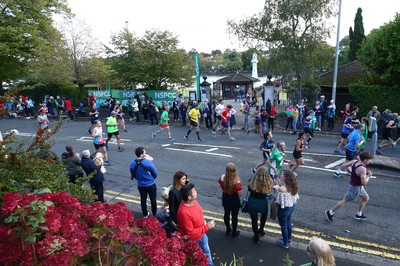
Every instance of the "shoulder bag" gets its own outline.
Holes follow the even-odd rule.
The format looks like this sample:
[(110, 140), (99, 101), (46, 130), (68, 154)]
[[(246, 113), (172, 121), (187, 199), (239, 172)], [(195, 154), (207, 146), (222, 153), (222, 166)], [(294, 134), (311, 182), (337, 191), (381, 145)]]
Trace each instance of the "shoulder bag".
[(248, 202), (249, 192), (248, 190), (241, 204), (241, 209), (243, 213), (247, 213), (248, 211)]

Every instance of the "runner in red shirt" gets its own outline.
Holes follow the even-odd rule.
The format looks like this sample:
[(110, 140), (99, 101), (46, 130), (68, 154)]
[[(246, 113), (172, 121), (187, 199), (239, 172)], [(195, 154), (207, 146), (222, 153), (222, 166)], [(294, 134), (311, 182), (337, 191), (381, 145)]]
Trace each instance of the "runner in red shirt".
[(221, 127), (219, 127), (214, 131), (212, 133), (214, 137), (216, 137), (216, 133), (220, 130), (223, 132), (226, 130), (231, 141), (233, 141), (236, 139), (231, 136), (231, 128), (229, 124), (229, 118), (231, 114), (232, 106), (233, 105), (228, 105), (221, 113), (222, 120), (221, 121)]

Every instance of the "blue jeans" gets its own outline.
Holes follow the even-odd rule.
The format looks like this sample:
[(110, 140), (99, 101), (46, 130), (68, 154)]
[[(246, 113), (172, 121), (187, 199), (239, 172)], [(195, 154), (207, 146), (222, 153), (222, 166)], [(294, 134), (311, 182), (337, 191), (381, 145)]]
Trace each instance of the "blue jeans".
[(296, 132), (297, 130), (297, 123), (298, 119), (297, 118), (293, 118), (292, 127), (293, 127), (293, 131)]
[(212, 261), (212, 256), (208, 243), (208, 238), (206, 234), (204, 234), (201, 239), (197, 241), (197, 242), (201, 248), (203, 252), (204, 252), (208, 259), (208, 262), (209, 266), (214, 266), (213, 259)]
[(267, 129), (267, 122), (262, 122), (262, 132), (265, 133)]
[(246, 112), (244, 115), (244, 124), (243, 128), (246, 130), (250, 129), (249, 128), (249, 122), (248, 118), (249, 116)]
[(281, 230), (283, 241), (285, 245), (288, 245), (288, 240), (291, 240), (292, 236), (292, 231), (291, 216), (294, 210), (294, 206), (290, 207), (287, 207), (283, 209), (280, 206), (278, 210), (278, 215), (279, 225), (281, 226)]

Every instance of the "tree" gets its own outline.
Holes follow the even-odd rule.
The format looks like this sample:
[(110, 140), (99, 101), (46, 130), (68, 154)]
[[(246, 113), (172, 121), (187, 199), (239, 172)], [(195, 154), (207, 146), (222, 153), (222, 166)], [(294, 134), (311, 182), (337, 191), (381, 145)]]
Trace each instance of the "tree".
[(368, 70), (378, 74), (380, 82), (388, 85), (395, 84), (399, 84), (398, 78), (400, 75), (400, 35), (398, 34), (400, 31), (400, 15), (396, 14), (394, 21), (389, 22), (379, 28), (372, 31), (362, 43), (357, 55), (358, 62)]
[(236, 50), (232, 50), (228, 49), (224, 51), (223, 56), (223, 57), (225, 61), (225, 67), (224, 65), (225, 71), (237, 71), (241, 70), (243, 65), (241, 59), (240, 52), (239, 54)]
[(354, 32), (351, 26), (349, 30), (350, 45), (349, 43), (350, 48), (349, 55), (349, 60), (350, 62), (356, 60), (356, 54), (360, 47), (362, 42), (365, 38), (363, 23), (362, 10), (361, 8), (358, 8), (357, 11), (354, 21)]
[(47, 33), (53, 29), (52, 22), (52, 18), (54, 14), (59, 13), (67, 14), (69, 11), (64, 0), (21, 0), (17, 1), (11, 0), (2, 0), (0, 4), (0, 94), (3, 90), (2, 85), (2, 81), (20, 78), (27, 72), (27, 64), (37, 56), (36, 49), (39, 45), (44, 45), (48, 41), (48, 37)]
[(182, 49), (178, 48), (179, 41), (175, 35), (168, 31), (147, 31), (143, 37), (137, 38), (125, 28), (124, 30), (112, 38), (112, 43), (115, 48), (108, 48), (107, 52), (109, 57), (110, 63), (114, 76), (119, 78), (126, 86), (130, 86), (132, 83), (137, 84), (141, 84), (146, 88), (154, 90), (165, 89), (172, 86), (191, 86), (193, 82), (194, 68), (194, 63), (193, 58)]
[(84, 86), (90, 82), (99, 82), (101, 81), (106, 82), (108, 74), (107, 73), (107, 69), (104, 63), (104, 60), (100, 58), (101, 50), (98, 41), (93, 37), (91, 29), (82, 21), (75, 19), (70, 19), (64, 22), (62, 31), (66, 42), (66, 48), (68, 52), (69, 60), (68, 60), (73, 80), (78, 86), (81, 94), (84, 94)]
[(321, 62), (312, 61), (316, 58), (310, 55), (315, 54), (321, 46), (320, 43), (329, 36), (330, 28), (326, 26), (325, 21), (335, 14), (334, 0), (306, 0), (302, 1), (284, 0), (279, 1), (273, 0), (266, 0), (263, 12), (242, 20), (237, 23), (233, 21), (228, 21), (228, 28), (231, 34), (234, 34), (242, 42), (244, 46), (257, 46), (266, 47), (274, 51), (274, 55), (279, 56), (285, 63), (285, 75), (293, 77), (297, 79), (297, 86), (301, 98), (301, 91), (302, 77), (306, 74), (311, 75)]

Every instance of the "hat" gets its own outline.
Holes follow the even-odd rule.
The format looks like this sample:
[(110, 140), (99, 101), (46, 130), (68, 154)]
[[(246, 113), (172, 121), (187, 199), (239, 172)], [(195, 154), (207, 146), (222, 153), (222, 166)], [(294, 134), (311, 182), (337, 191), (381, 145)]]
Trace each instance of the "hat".
[(114, 110), (113, 112), (112, 110), (111, 115), (116, 115), (117, 114)]
[(325, 98), (325, 96), (323, 95), (321, 95), (320, 98)]
[(83, 156), (86, 157), (90, 157), (90, 151), (88, 150), (84, 150), (82, 153)]
[(336, 101), (332, 100), (331, 99), (330, 103), (334, 103)]

